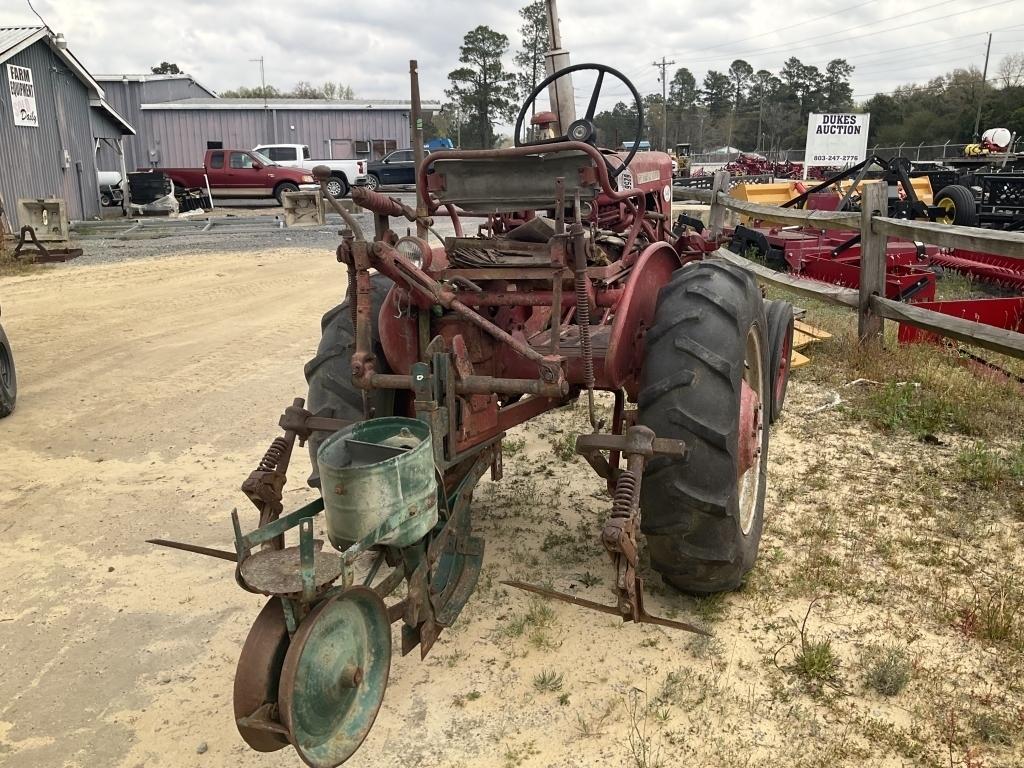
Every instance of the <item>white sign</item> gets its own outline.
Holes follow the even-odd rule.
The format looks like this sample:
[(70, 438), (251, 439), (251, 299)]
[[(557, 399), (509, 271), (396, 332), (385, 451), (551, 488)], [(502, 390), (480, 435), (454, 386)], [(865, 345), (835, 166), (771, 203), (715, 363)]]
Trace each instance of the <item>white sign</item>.
[(868, 131), (870, 114), (865, 113), (827, 114), (811, 113), (808, 119), (808, 124), (804, 168), (815, 166), (825, 166), (846, 167), (865, 161), (867, 154)]
[(9, 88), (13, 112), (14, 123), (19, 126), (38, 127), (38, 119), (32, 73), (30, 68), (9, 64), (7, 66)]

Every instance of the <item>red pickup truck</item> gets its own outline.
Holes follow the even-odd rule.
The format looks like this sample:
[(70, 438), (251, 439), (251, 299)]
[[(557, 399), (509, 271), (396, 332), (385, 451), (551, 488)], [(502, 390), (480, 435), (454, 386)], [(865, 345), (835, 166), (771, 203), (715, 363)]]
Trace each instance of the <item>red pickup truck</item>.
[(176, 187), (205, 189), (208, 182), (213, 197), (242, 198), (275, 198), (281, 203), (283, 193), (297, 191), (302, 187), (313, 189), (318, 187), (309, 171), (280, 166), (260, 153), (247, 150), (218, 149), (207, 150), (203, 168), (160, 168), (152, 169), (163, 173), (174, 182)]

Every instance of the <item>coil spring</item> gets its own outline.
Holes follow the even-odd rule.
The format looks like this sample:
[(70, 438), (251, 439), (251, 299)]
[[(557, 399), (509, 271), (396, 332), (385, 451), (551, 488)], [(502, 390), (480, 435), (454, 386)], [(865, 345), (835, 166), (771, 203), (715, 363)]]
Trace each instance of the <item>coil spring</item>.
[(349, 311), (352, 325), (351, 332), (353, 340), (353, 349), (355, 345), (356, 330), (358, 326), (357, 285), (357, 275), (355, 267), (350, 264), (347, 269), (348, 273), (348, 283), (346, 289), (346, 300), (349, 306)]
[(594, 368), (590, 334), (590, 313), (589, 298), (587, 294), (585, 273), (577, 272), (575, 284), (576, 294), (576, 317), (579, 330), (584, 368), (584, 382), (588, 389), (594, 388)]
[(626, 469), (619, 476), (616, 485), (611, 515), (613, 517), (629, 517), (638, 485), (638, 479), (635, 472)]
[(288, 449), (288, 441), (283, 437), (277, 437), (273, 441), (263, 457), (259, 463), (258, 470), (263, 471), (272, 471), (276, 470), (282, 457), (284, 456)]

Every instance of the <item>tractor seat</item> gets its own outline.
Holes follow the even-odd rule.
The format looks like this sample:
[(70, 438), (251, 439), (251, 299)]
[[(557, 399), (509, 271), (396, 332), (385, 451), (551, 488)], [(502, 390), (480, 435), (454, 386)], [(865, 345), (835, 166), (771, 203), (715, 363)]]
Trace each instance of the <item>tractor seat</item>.
[(565, 181), (565, 199), (569, 205), (579, 190), (581, 201), (592, 201), (600, 191), (596, 185), (582, 185), (580, 172), (593, 170), (593, 162), (589, 155), (575, 150), (542, 154), (484, 159), (442, 159), (433, 163), (428, 187), (441, 203), (450, 203), (467, 212), (489, 214), (554, 208), (556, 197), (556, 179), (562, 177)]

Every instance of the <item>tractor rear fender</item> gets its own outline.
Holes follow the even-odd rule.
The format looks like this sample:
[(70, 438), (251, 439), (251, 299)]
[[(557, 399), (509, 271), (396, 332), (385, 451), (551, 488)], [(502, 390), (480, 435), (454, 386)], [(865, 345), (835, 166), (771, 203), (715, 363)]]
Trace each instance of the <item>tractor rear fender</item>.
[(389, 291), (381, 307), (377, 320), (382, 347), (385, 352), (389, 369), (397, 373), (405, 374), (409, 372), (413, 364), (418, 361), (418, 331), (416, 319), (410, 311), (409, 302), (409, 293), (396, 283)]
[(642, 334), (652, 324), (659, 291), (669, 280), (673, 272), (680, 267), (680, 260), (671, 244), (664, 242), (657, 242), (650, 245), (640, 256), (626, 284), (624, 292), (615, 310), (605, 362), (605, 377), (612, 388), (625, 387), (628, 393), (635, 394), (642, 360)]

